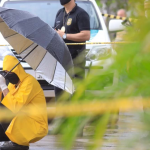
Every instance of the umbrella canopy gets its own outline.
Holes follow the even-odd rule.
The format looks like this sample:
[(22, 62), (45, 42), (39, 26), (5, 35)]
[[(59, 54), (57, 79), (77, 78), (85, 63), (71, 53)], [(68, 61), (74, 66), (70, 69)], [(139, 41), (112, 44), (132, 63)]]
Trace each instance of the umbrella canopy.
[(74, 92), (74, 88), (73, 83), (71, 79), (73, 63), (72, 60), (70, 53), (67, 47), (62, 39), (53, 28), (52, 28), (38, 17), (27, 12), (19, 10), (11, 9), (0, 7), (0, 31), (6, 40), (15, 50), (22, 58), (29, 54), (25, 59), (26, 62), (38, 73), (49, 83), (66, 91), (72, 94)]

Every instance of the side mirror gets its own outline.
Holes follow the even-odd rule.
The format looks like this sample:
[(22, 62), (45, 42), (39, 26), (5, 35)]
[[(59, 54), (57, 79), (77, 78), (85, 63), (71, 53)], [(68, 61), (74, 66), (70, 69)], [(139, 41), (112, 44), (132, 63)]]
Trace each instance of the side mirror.
[(109, 31), (112, 32), (116, 32), (124, 30), (126, 27), (123, 25), (122, 24), (123, 20), (110, 20), (109, 25)]

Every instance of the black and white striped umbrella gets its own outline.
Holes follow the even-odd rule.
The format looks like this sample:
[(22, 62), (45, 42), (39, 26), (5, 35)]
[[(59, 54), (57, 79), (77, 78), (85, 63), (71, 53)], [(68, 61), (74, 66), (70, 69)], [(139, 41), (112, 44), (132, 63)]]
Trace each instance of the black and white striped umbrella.
[(67, 47), (64, 42), (54, 29), (44, 22), (38, 17), (31, 14), (27, 12), (19, 10), (11, 9), (0, 7), (0, 32), (1, 32), (3, 36), (8, 42), (23, 59), (25, 56), (25, 61), (38, 73), (49, 83), (66, 91), (72, 94), (74, 92), (74, 88), (73, 83), (71, 79), (72, 70), (73, 66), (72, 59), (69, 51)]

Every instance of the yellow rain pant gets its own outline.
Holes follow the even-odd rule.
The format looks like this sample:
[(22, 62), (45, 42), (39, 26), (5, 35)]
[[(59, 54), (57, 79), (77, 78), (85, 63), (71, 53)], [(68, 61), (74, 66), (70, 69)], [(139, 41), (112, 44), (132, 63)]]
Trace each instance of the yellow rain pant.
[[(14, 113), (16, 114), (16, 115), (11, 122), (6, 132), (6, 134), (9, 138), (12, 141), (20, 145), (28, 146), (29, 144), (37, 141), (44, 137), (46, 134), (47, 136), (48, 128), (47, 115), (46, 102), (43, 91), (38, 82), (35, 78), (25, 72), (21, 65), (19, 64), (12, 72), (16, 73), (21, 81), (18, 87), (16, 89), (14, 84), (9, 83), (8, 87), (9, 91), (9, 92), (6, 96), (2, 101), (3, 106), (4, 105)], [(11, 56), (7, 56), (4, 58), (3, 65), (3, 70), (5, 70), (10, 71), (18, 62), (18, 61), (15, 57)]]

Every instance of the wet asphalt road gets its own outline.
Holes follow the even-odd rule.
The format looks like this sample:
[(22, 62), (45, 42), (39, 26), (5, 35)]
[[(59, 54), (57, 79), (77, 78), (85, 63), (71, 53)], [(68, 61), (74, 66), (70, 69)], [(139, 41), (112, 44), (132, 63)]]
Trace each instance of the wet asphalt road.
[[(120, 113), (118, 122), (114, 128), (113, 129), (109, 129), (109, 126), (105, 134), (104, 138), (104, 142), (102, 148), (102, 150), (116, 150), (118, 149), (118, 145), (121, 145), (124, 141), (129, 139), (136, 135), (137, 133), (137, 129), (140, 122), (138, 115), (134, 113), (129, 112), (127, 113)], [(30, 145), (30, 150), (62, 150), (61, 145), (61, 144), (58, 139), (59, 139), (59, 137), (54, 135), (47, 135), (47, 136), (38, 142)], [(86, 150), (86, 145), (90, 142), (89, 136), (92, 135), (92, 126), (86, 126), (84, 129), (83, 137), (81, 137), (77, 139), (76, 140), (74, 147), (72, 150)]]

